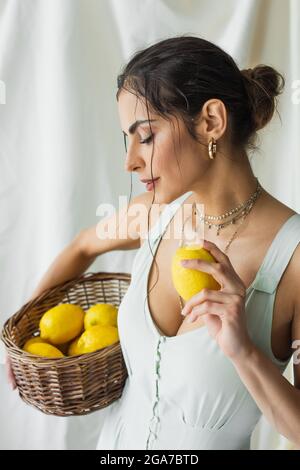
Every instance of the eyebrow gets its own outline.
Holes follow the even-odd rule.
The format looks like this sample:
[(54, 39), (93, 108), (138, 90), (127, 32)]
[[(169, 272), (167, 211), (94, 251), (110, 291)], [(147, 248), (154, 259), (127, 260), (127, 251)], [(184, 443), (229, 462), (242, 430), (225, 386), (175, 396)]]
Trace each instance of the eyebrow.
[[(151, 120), (146, 119), (148, 120), (138, 120), (134, 122), (134, 123), (130, 125), (129, 129), (128, 129), (130, 134), (134, 134), (138, 126), (144, 123), (154, 122), (158, 120), (154, 119), (149, 119)], [(123, 134), (128, 135), (124, 132), (123, 130)]]

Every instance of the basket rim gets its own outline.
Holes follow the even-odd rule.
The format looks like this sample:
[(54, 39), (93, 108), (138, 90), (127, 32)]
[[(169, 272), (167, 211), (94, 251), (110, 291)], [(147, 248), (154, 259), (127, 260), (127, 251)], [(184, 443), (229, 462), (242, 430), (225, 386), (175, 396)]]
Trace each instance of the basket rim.
[(68, 359), (68, 365), (72, 361), (76, 362), (95, 356), (100, 356), (105, 354), (112, 349), (119, 347), (120, 341), (99, 350), (89, 353), (73, 356), (68, 356), (56, 358), (50, 358), (34, 355), (27, 352), (18, 346), (9, 338), (12, 328), (16, 325), (18, 320), (29, 310), (38, 303), (45, 300), (51, 294), (62, 289), (67, 291), (72, 288), (75, 284), (80, 284), (88, 281), (95, 282), (101, 279), (109, 280), (112, 279), (118, 279), (127, 281), (131, 281), (131, 274), (123, 272), (103, 272), (105, 271), (95, 272), (90, 271), (62, 282), (51, 287), (44, 291), (38, 296), (27, 302), (25, 304), (6, 320), (1, 330), (0, 337), (6, 348), (7, 354), (25, 362), (34, 362), (38, 365), (42, 365), (44, 363), (48, 365), (55, 364), (55, 366), (64, 365)]
[(56, 367), (65, 367), (65, 366), (88, 360), (95, 358), (100, 358), (105, 355), (113, 352), (120, 347), (120, 341), (117, 342), (96, 351), (88, 353), (78, 355), (53, 358), (34, 355), (27, 352), (18, 347), (15, 346), (9, 349), (7, 352), (10, 358), (16, 358), (25, 364), (27, 363), (34, 364), (38, 367), (42, 367), (52, 365)]

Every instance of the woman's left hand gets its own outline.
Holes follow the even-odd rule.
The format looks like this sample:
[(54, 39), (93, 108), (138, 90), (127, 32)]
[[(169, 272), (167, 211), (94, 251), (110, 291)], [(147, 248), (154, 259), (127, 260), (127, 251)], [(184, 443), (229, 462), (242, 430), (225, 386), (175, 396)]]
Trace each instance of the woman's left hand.
[(246, 289), (244, 284), (235, 271), (227, 255), (220, 250), (214, 243), (204, 240), (203, 247), (215, 258), (216, 262), (209, 262), (198, 259), (189, 259), (185, 264), (181, 261), (184, 267), (194, 269), (211, 274), (221, 286), (221, 290), (215, 290), (203, 289), (188, 300), (185, 305), (182, 311), (182, 315), (189, 315), (191, 322), (202, 316), (210, 334), (214, 338), (225, 355), (232, 359), (246, 357), (251, 351), (254, 346), (248, 334), (246, 322), (245, 303), (246, 293)]

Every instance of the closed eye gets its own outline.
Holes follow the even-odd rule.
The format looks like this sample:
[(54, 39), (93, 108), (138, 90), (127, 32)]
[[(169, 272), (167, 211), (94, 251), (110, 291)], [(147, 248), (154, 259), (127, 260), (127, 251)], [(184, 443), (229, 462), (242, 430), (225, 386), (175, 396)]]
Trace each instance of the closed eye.
[[(153, 135), (155, 134), (151, 134), (150, 136), (145, 139), (140, 141), (141, 144), (149, 144), (153, 139)], [(127, 153), (127, 148), (128, 148), (127, 144), (127, 140), (128, 138), (127, 134), (123, 133), (124, 142), (125, 150)]]
[(139, 142), (142, 144), (147, 144), (151, 142), (153, 137), (153, 134), (150, 135), (150, 136), (145, 139)]

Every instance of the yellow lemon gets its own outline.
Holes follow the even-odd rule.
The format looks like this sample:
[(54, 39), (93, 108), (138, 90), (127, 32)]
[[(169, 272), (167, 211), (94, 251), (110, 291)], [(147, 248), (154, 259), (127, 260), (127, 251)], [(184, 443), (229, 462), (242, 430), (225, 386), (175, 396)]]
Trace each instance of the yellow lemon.
[(35, 336), (37, 337), (33, 337), (26, 341), (23, 347), (23, 350), (29, 352), (28, 349), (28, 348), (31, 344), (38, 343), (46, 343), (46, 341), (39, 336)]
[(84, 353), (89, 353), (106, 347), (119, 341), (118, 328), (111, 326), (105, 326), (97, 325), (91, 327), (84, 332), (81, 336), (78, 342), (78, 348)]
[(214, 257), (205, 249), (199, 245), (186, 245), (188, 246), (179, 247), (174, 254), (172, 260), (172, 279), (174, 287), (180, 296), (186, 301), (204, 288), (215, 290), (219, 290), (221, 287), (219, 283), (209, 274), (198, 270), (185, 267), (181, 265), (181, 260), (186, 259), (201, 259), (205, 261), (211, 262), (215, 261)]
[(106, 303), (99, 303), (90, 307), (86, 312), (84, 320), (84, 325), (86, 330), (91, 327), (96, 325), (107, 326), (113, 326), (117, 327), (117, 319), (118, 309), (114, 305)]
[(27, 348), (27, 352), (28, 352), (35, 355), (46, 357), (56, 358), (57, 357), (64, 357), (63, 353), (60, 350), (53, 346), (49, 344), (45, 343), (31, 343)]
[(78, 342), (80, 338), (79, 336), (78, 338), (74, 339), (69, 346), (68, 351), (68, 356), (72, 356), (76, 355), (83, 354), (83, 353), (80, 349), (78, 345)]
[(61, 304), (49, 309), (42, 317), (40, 321), (40, 333), (42, 338), (55, 345), (66, 343), (78, 336), (83, 329), (84, 315), (84, 310), (79, 305), (69, 304)]

